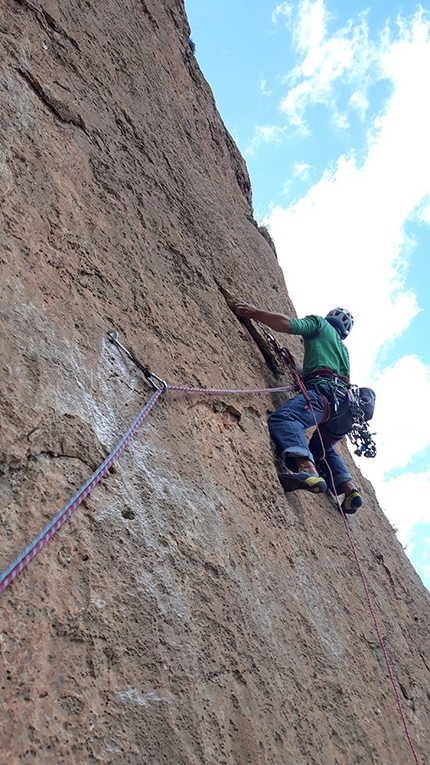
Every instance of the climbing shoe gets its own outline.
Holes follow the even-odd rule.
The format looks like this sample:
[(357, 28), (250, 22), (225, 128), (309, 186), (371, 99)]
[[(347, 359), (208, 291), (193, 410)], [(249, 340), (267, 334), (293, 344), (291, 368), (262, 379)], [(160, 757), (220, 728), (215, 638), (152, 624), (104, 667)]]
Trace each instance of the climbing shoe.
[(350, 494), (346, 495), (341, 505), (342, 509), (345, 514), (353, 514), (361, 507), (363, 503), (362, 498), (358, 490), (353, 490)]
[(304, 471), (297, 473), (280, 473), (279, 478), (285, 492), (290, 492), (298, 490), (306, 490), (313, 493), (324, 493), (327, 489), (327, 485), (322, 477), (312, 475)]

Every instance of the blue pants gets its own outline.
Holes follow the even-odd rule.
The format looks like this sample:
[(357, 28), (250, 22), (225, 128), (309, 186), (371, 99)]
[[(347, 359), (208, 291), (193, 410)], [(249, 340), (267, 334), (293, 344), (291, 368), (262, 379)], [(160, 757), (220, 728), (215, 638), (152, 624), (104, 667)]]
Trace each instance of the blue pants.
[[(278, 456), (282, 458), (288, 467), (296, 472), (297, 468), (293, 457), (302, 457), (315, 463), (318, 470), (324, 477), (330, 489), (337, 489), (342, 482), (353, 480), (334, 448), (337, 439), (330, 438), (323, 427), (315, 431), (308, 445), (304, 432), (308, 428), (315, 425), (315, 420), (319, 424), (323, 421), (330, 429), (330, 411), (331, 407), (325, 396), (315, 390), (309, 389), (308, 394), (312, 405), (312, 409), (303, 393), (287, 401), (268, 417), (268, 424), (271, 437), (275, 444)], [(347, 393), (340, 390), (338, 395), (340, 407), (346, 401)], [(331, 479), (330, 470), (333, 477), (333, 483)], [(349, 430), (348, 426), (345, 433)]]

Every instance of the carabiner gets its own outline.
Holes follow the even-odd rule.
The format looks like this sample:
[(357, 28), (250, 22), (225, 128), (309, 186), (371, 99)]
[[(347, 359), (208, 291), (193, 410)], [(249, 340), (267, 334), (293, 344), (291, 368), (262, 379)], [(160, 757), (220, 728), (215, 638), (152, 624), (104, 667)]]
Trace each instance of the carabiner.
[[(161, 386), (163, 389), (163, 393), (167, 391), (167, 383), (158, 376), (150, 371), (148, 367), (144, 366), (128, 349), (119, 342), (118, 338), (118, 334), (116, 331), (112, 331), (107, 333), (113, 343), (117, 345), (139, 369), (144, 375), (148, 382), (154, 390), (159, 390)], [(154, 379), (158, 381), (162, 385), (157, 385)]]

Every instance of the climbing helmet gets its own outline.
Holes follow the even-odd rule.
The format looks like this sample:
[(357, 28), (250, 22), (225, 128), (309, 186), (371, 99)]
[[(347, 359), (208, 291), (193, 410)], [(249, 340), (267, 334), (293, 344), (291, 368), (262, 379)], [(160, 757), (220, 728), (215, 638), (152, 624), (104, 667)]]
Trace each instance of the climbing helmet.
[(345, 339), (349, 334), (353, 326), (354, 321), (352, 314), (347, 310), (339, 307), (332, 310), (324, 318), (340, 332), (342, 339)]

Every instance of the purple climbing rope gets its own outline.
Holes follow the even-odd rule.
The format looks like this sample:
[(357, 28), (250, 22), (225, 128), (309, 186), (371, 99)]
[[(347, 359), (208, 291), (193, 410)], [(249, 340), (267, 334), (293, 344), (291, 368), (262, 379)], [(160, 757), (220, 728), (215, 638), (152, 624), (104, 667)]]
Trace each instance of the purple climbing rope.
[[(37, 554), (84, 500), (103, 477), (125, 448), (143, 421), (152, 409), (159, 398), (166, 390), (175, 391), (197, 392), (211, 394), (251, 394), (283, 392), (293, 390), (292, 386), (287, 386), (275, 388), (253, 389), (215, 389), (197, 388), (182, 386), (169, 386), (163, 382), (162, 386), (156, 389), (147, 403), (140, 412), (128, 430), (114, 449), (78, 491), (64, 506), (35, 538), (23, 551), (0, 575), (0, 593), (6, 588)], [(161, 379), (153, 375), (157, 380)]]
[(159, 397), (164, 392), (164, 388), (159, 388), (152, 395), (147, 403), (140, 412), (126, 433), (114, 449), (73, 497), (64, 506), (40, 533), (8, 567), (0, 576), (0, 592), (4, 590), (35, 556), (77, 508), (99, 482), (119, 456), (127, 445), (142, 422), (152, 409)]
[(233, 394), (237, 395), (246, 394), (259, 394), (266, 393), (287, 392), (296, 390), (294, 386), (288, 386), (272, 388), (252, 389), (220, 389), (202, 388), (179, 386), (166, 385), (166, 389), (172, 391), (198, 392), (212, 394)]

